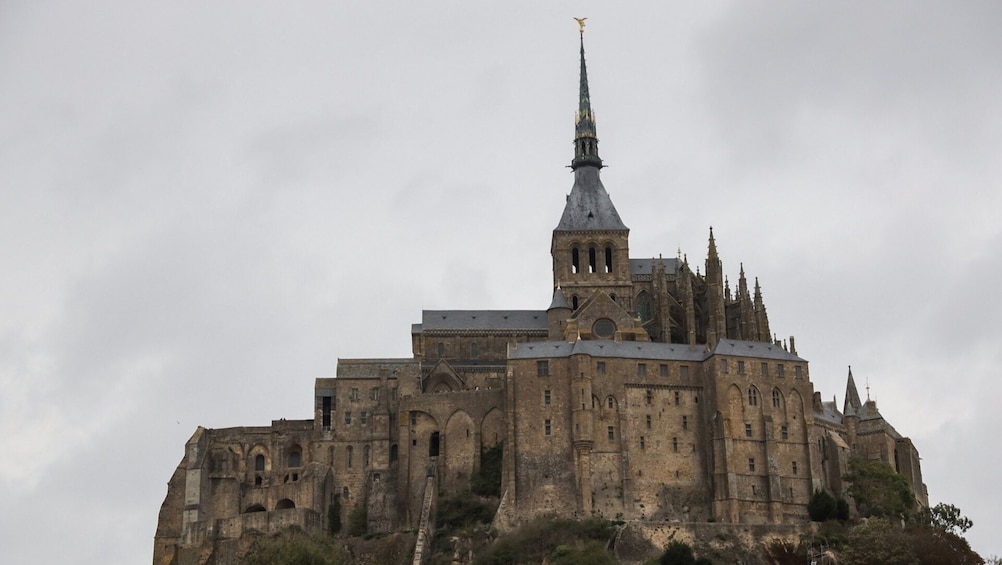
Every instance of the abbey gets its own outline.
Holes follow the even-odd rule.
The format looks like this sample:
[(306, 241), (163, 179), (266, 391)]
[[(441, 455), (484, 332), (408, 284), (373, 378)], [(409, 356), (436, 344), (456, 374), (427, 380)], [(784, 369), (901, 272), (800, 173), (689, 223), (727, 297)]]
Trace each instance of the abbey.
[[(861, 399), (850, 371), (842, 409), (813, 390), (807, 361), (797, 354), (794, 339), (774, 339), (758, 279), (750, 284), (742, 266), (732, 290), (711, 228), (702, 273), (680, 254), (670, 258), (630, 258), (628, 230), (602, 183), (596, 124), (590, 100), (582, 37), (578, 112), (575, 126), (572, 186), (550, 240), (553, 286), (537, 290), (541, 310), (426, 310), (411, 328), (413, 357), (398, 359), (339, 359), (335, 377), (316, 379), (313, 420), (274, 420), (270, 426), (195, 430), (169, 483), (156, 534), (154, 564), (224, 563), (236, 550), (233, 542), (249, 531), (271, 533), (293, 525), (311, 532), (325, 531), (333, 508), (345, 517), (354, 507), (366, 508), (369, 531), (415, 530), (435, 493), (453, 493), (467, 489), (486, 449), (502, 444), (503, 460), (498, 528), (510, 527), (540, 515), (652, 521), (782, 524), (807, 521), (807, 502), (816, 488), (843, 495), (847, 458), (855, 456), (887, 462), (907, 479), (922, 504), (928, 505), (917, 449), (882, 418), (873, 401)], [(555, 189), (552, 202), (558, 207), (563, 190)]]

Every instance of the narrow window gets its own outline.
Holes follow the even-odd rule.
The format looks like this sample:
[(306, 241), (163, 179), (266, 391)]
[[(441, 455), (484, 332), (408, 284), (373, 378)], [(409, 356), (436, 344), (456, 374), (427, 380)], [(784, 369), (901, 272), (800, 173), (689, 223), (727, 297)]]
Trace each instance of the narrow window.
[(366, 427), (368, 423), (368, 412), (364, 411), (362, 411), (360, 415), (360, 424), (362, 427)]
[(602, 361), (598, 361), (600, 362), (597, 362), (597, 373), (600, 375), (605, 375), (606, 373), (606, 363)]
[(389, 457), (391, 462), (398, 461), (398, 445), (393, 443), (390, 447)]
[(288, 461), (288, 466), (291, 468), (296, 468), (301, 466), (302, 455), (300, 450), (298, 448), (294, 448), (289, 454)]
[(255, 471), (265, 471), (265, 458), (263, 454), (258, 454), (255, 458)]
[(638, 363), (637, 368), (637, 373), (638, 377), (645, 377), (647, 372), (647, 365), (644, 363)]
[(347, 446), (346, 451), (346, 463), (348, 468), (351, 468), (353, 465), (353, 446)]
[(780, 393), (779, 391), (774, 389), (772, 393), (772, 403), (774, 408), (776, 408), (780, 407), (781, 402)]
[(764, 362), (762, 363), (761, 364), (761, 369), (762, 375), (763, 377), (767, 377), (769, 376), (768, 363)]
[(680, 376), (682, 380), (687, 380), (689, 377), (689, 367), (684, 365), (680, 367)]
[(577, 295), (573, 295), (572, 298), (572, 308), (573, 310), (577, 310), (579, 305), (579, 300)]
[(609, 409), (613, 409), (614, 407), (614, 401), (613, 397), (609, 396), (607, 400), (608, 407)]
[(611, 441), (615, 439), (614, 427), (612, 426), (608, 426), (607, 429), (607, 436), (610, 441)]
[(652, 419), (650, 415), (646, 415), (646, 429), (651, 430), (652, 428)]
[(645, 438), (646, 437), (642, 436), (640, 438), (640, 448), (641, 450), (645, 450)]
[(653, 395), (651, 390), (647, 390), (646, 393), (646, 403), (647, 405), (651, 405), (653, 400)]
[(758, 406), (758, 390), (754, 387), (750, 387), (748, 391), (748, 402), (749, 406)]
[(607, 246), (605, 249), (605, 273), (612, 273), (613, 257), (613, 252), (611, 246)]
[(661, 364), (659, 367), (659, 373), (661, 377), (667, 378), (669, 375), (669, 368), (667, 364)]
[(547, 390), (544, 390), (544, 404), (546, 405), (550, 405), (551, 403), (551, 393), (549, 389), (545, 389)]
[(753, 434), (752, 425), (746, 422), (745, 427), (745, 436), (749, 438), (751, 438)]
[(682, 427), (683, 431), (687, 431), (688, 429), (688, 420), (687, 416), (683, 415), (682, 418)]
[(783, 364), (778, 364), (777, 367), (777, 376), (780, 377), (784, 377), (785, 375), (785, 368)]
[(795, 378), (800, 379), (802, 378), (802, 367), (799, 365), (795, 365)]
[(571, 254), (572, 260), (572, 266), (571, 270), (572, 274), (576, 274), (580, 272), (580, 253), (578, 248), (574, 247)]
[(680, 392), (675, 390), (674, 395), (674, 404), (676, 405), (680, 405)]
[(677, 453), (678, 451), (678, 441), (677, 437), (673, 437), (672, 440), (672, 448), (673, 452)]
[(429, 445), (429, 457), (436, 457), (439, 455), (440, 443), (440, 435), (438, 431), (436, 431), (431, 434)]
[(750, 473), (755, 471), (755, 459), (753, 458), (749, 458), (748, 461), (748, 465)]
[(596, 264), (597, 260), (596, 255), (596, 250), (594, 246), (590, 246), (589, 249), (589, 273), (597, 273)]
[(545, 432), (544, 432), (546, 436), (550, 436), (551, 434), (551, 420), (549, 419), (545, 419), (544, 422), (544, 428)]
[(380, 395), (380, 389), (379, 387), (375, 387), (371, 389), (370, 394), (370, 399), (378, 402)]
[(391, 390), (391, 399), (394, 401), (398, 400), (398, 388), (396, 387), (392, 387)]
[(738, 362), (737, 360), (737, 370), (738, 374), (745, 374), (745, 364), (743, 360), (739, 360)]
[(345, 411), (344, 414), (344, 422), (346, 427), (350, 427), (352, 418), (352, 413), (349, 411)]
[(788, 428), (786, 425), (782, 425), (784, 426), (781, 426), (781, 439), (786, 440), (788, 440)]
[(792, 473), (793, 475), (797, 475), (798, 473), (798, 465), (796, 461), (793, 461), (792, 464)]
[(332, 397), (328, 396), (324, 396), (322, 399), (322, 427), (323, 431), (331, 431), (332, 423), (331, 413), (332, 409)]
[(350, 400), (354, 402), (356, 402), (360, 400), (359, 388), (352, 387), (354, 388), (351, 388), (350, 396)]
[(410, 425), (414, 427), (417, 423), (417, 412), (411, 410), (410, 415)]
[(363, 466), (367, 468), (370, 464), (371, 449), (369, 445), (365, 445), (363, 449)]
[(346, 501), (349, 497), (350, 492), (348, 487), (344, 487), (342, 490), (342, 496)]
[(442, 342), (438, 342), (437, 345), (437, 354), (439, 358), (444, 357), (445, 347), (444, 343)]
[(548, 360), (541, 360), (537, 362), (537, 377), (545, 377), (549, 375), (548, 366)]

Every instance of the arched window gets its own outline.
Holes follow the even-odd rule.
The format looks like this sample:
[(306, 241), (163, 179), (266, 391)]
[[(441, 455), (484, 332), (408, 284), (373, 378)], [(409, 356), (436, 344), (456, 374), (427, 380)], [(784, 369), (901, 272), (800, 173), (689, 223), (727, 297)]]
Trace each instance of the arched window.
[(301, 467), (302, 459), (301, 449), (298, 446), (294, 446), (290, 452), (288, 458), (288, 467), (293, 468)]
[(580, 253), (579, 249), (575, 246), (572, 250), (571, 256), (572, 260), (571, 269), (572, 274), (576, 274), (580, 272)]
[(353, 446), (346, 446), (346, 458), (347, 468), (351, 468), (353, 464)]
[(597, 255), (595, 246), (589, 246), (589, 273), (597, 273)]
[(613, 268), (613, 251), (611, 246), (607, 246), (605, 249), (605, 273), (611, 273)]
[(750, 387), (748, 391), (748, 402), (749, 406), (758, 406), (758, 390), (754, 387)]
[(429, 445), (429, 457), (435, 457), (439, 456), (440, 442), (440, 435), (438, 431), (436, 431), (431, 434)]
[(265, 458), (263, 454), (257, 454), (255, 460), (254, 467), (255, 471), (265, 471)]
[(653, 319), (654, 312), (653, 301), (649, 293), (645, 291), (641, 291), (636, 297), (637, 314), (640, 318), (642, 323), (645, 323)]
[(252, 504), (243, 512), (247, 513), (260, 512), (265, 512), (266, 510), (263, 505), (259, 504)]
[(390, 455), (390, 461), (393, 462), (398, 460), (398, 445), (393, 443), (390, 447), (389, 457)]
[(579, 300), (577, 295), (573, 295), (572, 298), (572, 308), (573, 310), (577, 310), (579, 305)]
[(445, 346), (443, 342), (438, 342), (437, 345), (437, 353), (438, 357), (442, 357), (444, 356)]
[(368, 467), (370, 463), (370, 452), (371, 454), (370, 446), (366, 445), (363, 449), (363, 466)]
[(780, 393), (778, 389), (774, 389), (772, 393), (772, 403), (774, 408), (780, 407), (781, 401)]
[(276, 510), (293, 509), (295, 508), (295, 503), (290, 499), (285, 499), (279, 500), (275, 508)]

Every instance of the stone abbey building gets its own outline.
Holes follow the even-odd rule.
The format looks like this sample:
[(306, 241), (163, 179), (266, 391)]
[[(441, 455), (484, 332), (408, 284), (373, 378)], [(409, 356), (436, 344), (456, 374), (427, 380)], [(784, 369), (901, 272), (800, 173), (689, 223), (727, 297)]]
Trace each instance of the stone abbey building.
[(759, 283), (750, 284), (741, 267), (735, 289), (729, 288), (712, 229), (702, 273), (683, 256), (638, 260), (629, 256), (629, 232), (603, 185), (582, 40), (572, 187), (551, 239), (553, 287), (538, 290), (542, 310), (426, 310), (411, 328), (413, 357), (397, 359), (339, 359), (335, 378), (316, 378), (313, 420), (274, 420), (270, 426), (196, 430), (170, 480), (155, 539), (154, 564), (222, 562), (227, 545), (248, 531), (273, 532), (289, 526), (324, 532), (335, 497), (343, 515), (360, 504), (366, 507), (370, 531), (416, 530), (427, 488), (450, 494), (467, 488), (485, 449), (503, 443), (502, 499), (496, 523), (508, 527), (541, 515), (651, 521), (781, 524), (806, 521), (809, 496), (820, 487), (841, 495), (849, 455), (885, 461), (907, 478), (921, 504), (928, 504), (916, 447), (883, 419), (872, 400), (861, 401), (850, 371), (842, 409), (813, 389), (807, 360), (798, 356), (792, 336), (786, 342), (774, 339)]

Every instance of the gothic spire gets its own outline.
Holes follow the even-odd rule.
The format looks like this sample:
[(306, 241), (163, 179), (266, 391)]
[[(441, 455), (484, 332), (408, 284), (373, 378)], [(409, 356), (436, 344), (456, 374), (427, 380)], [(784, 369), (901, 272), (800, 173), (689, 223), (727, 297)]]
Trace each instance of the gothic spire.
[(575, 121), (575, 135), (574, 140), (575, 154), (570, 167), (575, 170), (582, 166), (603, 167), (602, 161), (598, 154), (598, 141), (596, 133), (596, 126), (595, 117), (591, 107), (583, 42), (584, 22), (578, 19), (580, 26), (580, 65), (579, 106)]
[(850, 365), (848, 372), (846, 391), (843, 409), (843, 415), (856, 415), (862, 404), (852, 373)]

